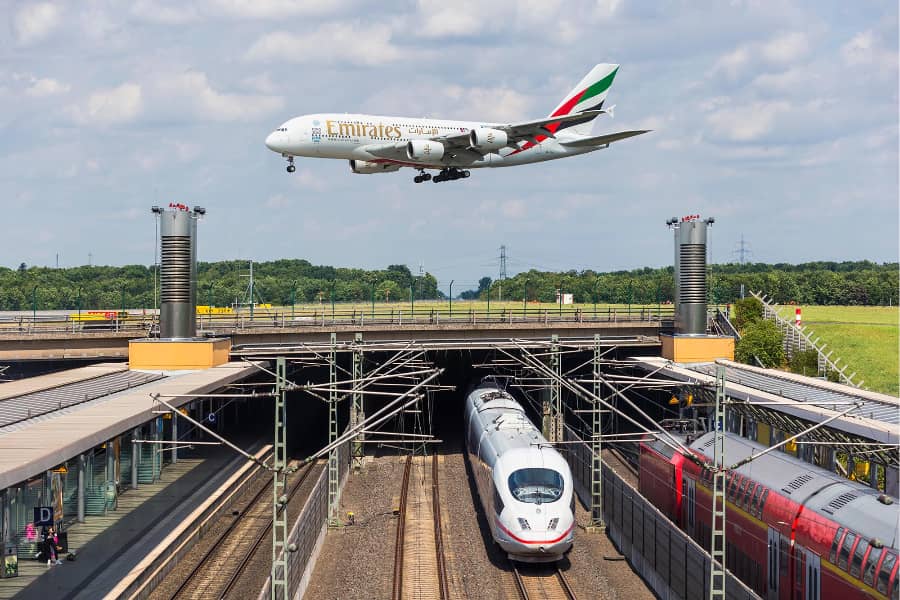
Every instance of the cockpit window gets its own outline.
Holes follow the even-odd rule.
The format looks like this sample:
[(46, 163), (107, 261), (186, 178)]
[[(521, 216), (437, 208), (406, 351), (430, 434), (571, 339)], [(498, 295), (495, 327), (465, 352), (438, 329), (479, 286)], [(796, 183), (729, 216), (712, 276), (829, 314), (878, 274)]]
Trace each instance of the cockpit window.
[(510, 491), (515, 499), (521, 502), (539, 504), (553, 502), (561, 497), (564, 484), (562, 476), (554, 470), (543, 468), (527, 468), (515, 471), (510, 475), (508, 480)]

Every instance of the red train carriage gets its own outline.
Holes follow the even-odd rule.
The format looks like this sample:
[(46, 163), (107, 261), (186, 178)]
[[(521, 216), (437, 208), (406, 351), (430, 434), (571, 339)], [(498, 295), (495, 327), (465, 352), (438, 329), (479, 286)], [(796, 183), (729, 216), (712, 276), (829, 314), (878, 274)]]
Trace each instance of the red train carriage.
[[(782, 453), (771, 452), (731, 472), (726, 479), (726, 561), (728, 569), (767, 600), (815, 600), (900, 599), (898, 548), (900, 541), (900, 507), (894, 498)], [(709, 548), (710, 536), (712, 474), (659, 441), (640, 445), (640, 492), (705, 548)], [(725, 434), (725, 464), (733, 464), (765, 448), (733, 434)], [(712, 463), (714, 433), (706, 433), (688, 447), (703, 461)]]

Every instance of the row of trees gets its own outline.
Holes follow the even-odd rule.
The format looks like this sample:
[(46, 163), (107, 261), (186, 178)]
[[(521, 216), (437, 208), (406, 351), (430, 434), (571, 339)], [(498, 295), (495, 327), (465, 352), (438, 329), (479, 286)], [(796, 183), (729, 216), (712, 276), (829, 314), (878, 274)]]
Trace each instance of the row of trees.
[[(762, 290), (779, 303), (858, 305), (892, 305), (898, 302), (898, 263), (878, 264), (866, 261), (837, 263), (816, 262), (797, 265), (712, 265), (709, 269), (709, 300), (718, 303), (734, 302), (741, 294), (741, 285), (747, 290)], [(320, 301), (402, 301), (446, 298), (447, 282), (441, 284), (429, 273), (415, 277), (406, 265), (392, 265), (379, 271), (313, 265), (305, 260), (287, 259), (254, 264), (255, 300), (281, 305)], [(120, 267), (88, 266), (60, 269), (21, 266), (15, 270), (0, 267), (0, 310), (52, 309), (150, 307), (155, 305), (156, 266), (132, 265)], [(462, 299), (505, 300), (555, 302), (558, 290), (573, 294), (576, 303), (654, 304), (674, 301), (674, 282), (672, 267), (602, 273), (590, 270), (561, 272), (529, 271), (499, 282), (483, 276), (477, 289), (456, 294)], [(224, 261), (198, 264), (198, 303), (222, 306), (248, 300), (249, 269), (247, 261)]]

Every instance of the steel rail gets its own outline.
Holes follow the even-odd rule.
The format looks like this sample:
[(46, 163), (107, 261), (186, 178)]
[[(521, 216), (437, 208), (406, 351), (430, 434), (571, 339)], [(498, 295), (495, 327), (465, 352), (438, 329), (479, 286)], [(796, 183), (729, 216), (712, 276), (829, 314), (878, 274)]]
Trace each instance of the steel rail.
[[(181, 595), (187, 589), (188, 585), (200, 573), (201, 569), (210, 559), (214, 551), (219, 545), (237, 525), (241, 522), (241, 518), (235, 518), (229, 525), (216, 539), (214, 543), (204, 552), (196, 566), (192, 569), (190, 574), (185, 578), (175, 592), (168, 597), (173, 600)], [(248, 504), (243, 513), (246, 513), (249, 508), (256, 504), (265, 492), (270, 490), (271, 480), (269, 480), (254, 496)]]
[(450, 596), (442, 535), (442, 531), (438, 474), (438, 458), (435, 452), (432, 462), (432, 500), (435, 535), (436, 557), (440, 600), (449, 600)]
[(561, 586), (564, 590), (569, 600), (577, 600), (576, 594), (569, 583), (562, 570), (557, 566), (556, 569), (556, 574), (560, 582)]
[[(222, 600), (226, 598), (254, 556), (262, 543), (270, 533), (272, 529), (272, 522), (270, 519), (268, 524), (257, 536), (251, 548), (246, 554), (227, 581), (224, 591), (218, 597)], [(293, 483), (288, 495), (288, 502), (290, 501), (315, 468), (315, 463), (310, 463), (297, 480)], [(281, 508), (281, 510), (287, 510), (287, 502)]]
[(401, 492), (399, 510), (399, 518), (396, 533), (394, 566), (392, 600), (402, 600), (403, 570), (404, 548), (406, 517), (406, 505), (412, 461), (412, 454), (408, 454), (406, 460), (401, 487)]

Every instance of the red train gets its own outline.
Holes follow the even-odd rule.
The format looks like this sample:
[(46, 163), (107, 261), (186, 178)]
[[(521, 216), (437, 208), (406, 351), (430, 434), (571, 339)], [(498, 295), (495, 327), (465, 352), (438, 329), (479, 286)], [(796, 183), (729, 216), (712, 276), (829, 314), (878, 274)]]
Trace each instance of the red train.
[[(900, 506), (894, 498), (783, 453), (773, 451), (729, 473), (726, 482), (726, 567), (766, 600), (813, 600), (900, 599), (898, 576), (898, 543), (900, 539)], [(704, 548), (710, 549), (712, 481), (710, 472), (658, 440), (640, 445), (640, 492)], [(725, 462), (732, 465), (765, 447), (732, 434), (725, 434)], [(710, 431), (688, 446), (702, 462), (712, 463), (714, 436)]]

